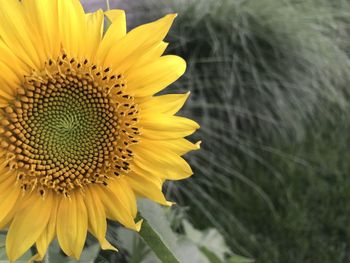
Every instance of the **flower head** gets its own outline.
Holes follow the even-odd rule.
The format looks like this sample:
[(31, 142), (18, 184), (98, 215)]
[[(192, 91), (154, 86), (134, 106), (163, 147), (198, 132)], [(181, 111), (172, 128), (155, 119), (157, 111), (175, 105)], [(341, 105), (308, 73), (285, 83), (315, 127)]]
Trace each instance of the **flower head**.
[[(141, 196), (169, 206), (162, 192), (162, 185), (165, 180), (176, 180), (186, 178), (192, 174), (191, 168), (180, 155), (200, 147), (184, 139), (198, 128), (197, 123), (182, 117), (174, 116), (186, 101), (188, 94), (154, 95), (179, 78), (185, 71), (185, 62), (177, 56), (161, 56), (168, 45), (163, 41), (176, 15), (168, 15), (154, 22), (140, 26), (126, 34), (125, 12), (119, 10), (101, 11), (85, 14), (79, 0), (25, 0), (21, 1), (3, 0), (0, 12), (0, 87), (0, 228), (8, 228), (6, 248), (9, 259), (14, 261), (35, 244), (38, 251), (37, 259), (42, 259), (51, 241), (57, 237), (61, 247), (66, 254), (79, 259), (88, 230), (98, 239), (103, 249), (115, 249), (106, 239), (106, 219), (116, 220), (130, 229), (139, 230), (142, 222), (135, 222), (137, 210), (136, 197)], [(103, 28), (105, 15), (112, 22), (105, 34)]]

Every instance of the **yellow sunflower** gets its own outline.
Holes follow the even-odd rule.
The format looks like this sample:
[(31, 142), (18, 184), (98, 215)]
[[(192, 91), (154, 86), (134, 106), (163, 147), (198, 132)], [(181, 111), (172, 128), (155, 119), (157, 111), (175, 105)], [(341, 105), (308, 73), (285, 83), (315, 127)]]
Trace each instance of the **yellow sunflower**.
[[(186, 178), (192, 174), (191, 168), (181, 156), (187, 152), (199, 148), (199, 143), (193, 144), (184, 138), (199, 128), (198, 124), (186, 118), (174, 116), (184, 104), (189, 94), (154, 95), (179, 78), (185, 72), (186, 62), (178, 56), (162, 55), (168, 44), (163, 41), (176, 15), (170, 14), (154, 22), (140, 26), (127, 33), (124, 10), (101, 11), (85, 14), (79, 0), (2, 0), (0, 11), (0, 170), (0, 229), (7, 229), (6, 249), (9, 260), (14, 261), (35, 244), (38, 252), (36, 259), (42, 260), (51, 241), (57, 237), (60, 246), (67, 255), (79, 259), (88, 231), (96, 237), (103, 249), (115, 249), (106, 239), (106, 219), (116, 220), (126, 227), (138, 231), (142, 222), (135, 222), (137, 196), (145, 197), (165, 205), (169, 205), (162, 192), (162, 185), (165, 180), (176, 180)], [(104, 35), (104, 16), (112, 23)]]

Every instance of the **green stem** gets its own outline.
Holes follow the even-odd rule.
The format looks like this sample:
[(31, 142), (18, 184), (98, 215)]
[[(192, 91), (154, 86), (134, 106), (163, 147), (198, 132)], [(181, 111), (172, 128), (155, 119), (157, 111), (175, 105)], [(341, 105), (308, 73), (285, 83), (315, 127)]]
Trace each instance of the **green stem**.
[(157, 256), (163, 263), (180, 263), (173, 253), (171, 251), (169, 248), (163, 241), (159, 235), (150, 225), (145, 218), (143, 221), (141, 229), (139, 233), (140, 235)]
[(107, 10), (110, 10), (110, 4), (109, 0), (106, 0), (106, 4)]

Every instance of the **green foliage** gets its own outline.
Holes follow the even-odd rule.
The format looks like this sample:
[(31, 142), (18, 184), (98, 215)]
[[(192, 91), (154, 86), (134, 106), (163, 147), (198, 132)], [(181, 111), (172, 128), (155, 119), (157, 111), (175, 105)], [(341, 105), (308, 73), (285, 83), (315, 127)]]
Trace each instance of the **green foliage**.
[(346, 156), (349, 136), (344, 137), (344, 130), (348, 130), (350, 126), (341, 124), (346, 117), (338, 115), (339, 119), (333, 123), (323, 123), (324, 127), (320, 132), (314, 124), (310, 129), (304, 141), (293, 145), (288, 144), (279, 145), (280, 151), (270, 147), (260, 149), (259, 154), (270, 160), (283, 175), (283, 180), (266, 180), (269, 171), (257, 163), (246, 160), (244, 165), (250, 179), (260, 185), (269, 196), (275, 206), (277, 213), (273, 214), (268, 210), (266, 203), (257, 196), (250, 193), (247, 187), (234, 181), (235, 191), (240, 198), (226, 205), (230, 205), (251, 233), (249, 236), (243, 235), (237, 230), (233, 230), (230, 234), (237, 236), (244, 247), (257, 258), (257, 262), (349, 262), (350, 230), (347, 223), (350, 213), (347, 203), (349, 196), (350, 183), (347, 172), (350, 168), (347, 159), (340, 156)]
[(192, 218), (195, 225), (205, 228), (209, 225), (215, 226), (225, 237), (233, 250), (256, 259), (257, 262), (349, 262), (350, 231), (346, 221), (350, 214), (346, 203), (350, 181), (347, 175), (349, 168), (347, 158), (348, 132), (350, 125), (347, 113), (349, 109), (348, 91), (349, 75), (349, 45), (350, 5), (348, 1), (309, 0), (305, 1), (289, 0), (278, 1), (274, 0), (218, 1), (211, 0), (187, 1), (156, 1), (148, 0), (131, 7), (135, 24), (150, 20), (170, 11), (177, 11), (179, 15), (171, 32), (169, 52), (181, 55), (189, 62), (186, 76), (172, 89), (178, 91), (191, 89), (192, 95), (183, 115), (195, 117), (202, 126), (196, 137), (203, 140), (203, 149), (189, 157), (195, 172), (193, 179), (169, 187), (173, 197), (190, 205)]
[(142, 227), (140, 233), (139, 233), (142, 238), (162, 262), (176, 263), (180, 263), (173, 251), (176, 249), (175, 240), (176, 242), (176, 237), (173, 233), (168, 222), (157, 206), (156, 204), (150, 203), (150, 201), (143, 200), (139, 202), (139, 208), (141, 216), (143, 219)]

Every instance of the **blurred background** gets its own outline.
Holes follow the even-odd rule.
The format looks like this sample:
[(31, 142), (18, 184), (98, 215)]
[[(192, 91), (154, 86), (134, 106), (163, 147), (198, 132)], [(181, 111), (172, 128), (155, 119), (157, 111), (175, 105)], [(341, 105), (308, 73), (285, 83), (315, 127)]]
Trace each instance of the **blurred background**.
[[(110, 8), (126, 9), (129, 30), (137, 25), (152, 21), (169, 12), (177, 12), (179, 15), (166, 40), (170, 43), (166, 53), (176, 54), (186, 59), (188, 66), (186, 74), (165, 92), (181, 93), (190, 90), (192, 96), (180, 114), (195, 119), (202, 127), (190, 140), (203, 140), (201, 150), (190, 154), (186, 157), (193, 167), (194, 175), (191, 179), (166, 185), (169, 200), (176, 200), (179, 205), (169, 211), (158, 211), (166, 216), (174, 235), (197, 245), (192, 251), (188, 242), (182, 244), (182, 253), (195, 257), (195, 253), (203, 253), (189, 263), (218, 262), (299, 263), (335, 263), (350, 262), (350, 175), (349, 142), (350, 138), (349, 97), (350, 59), (350, 2), (346, 0), (144, 0), (110, 1)], [(116, 242), (122, 253), (99, 252), (96, 262), (157, 262), (152, 256), (146, 256), (148, 249), (139, 241), (128, 241), (126, 236), (130, 234), (118, 232)], [(102, 0), (83, 0), (86, 10), (106, 9), (106, 2)], [(145, 253), (138, 256), (135, 247), (144, 249)], [(113, 225), (108, 230), (114, 238)]]

